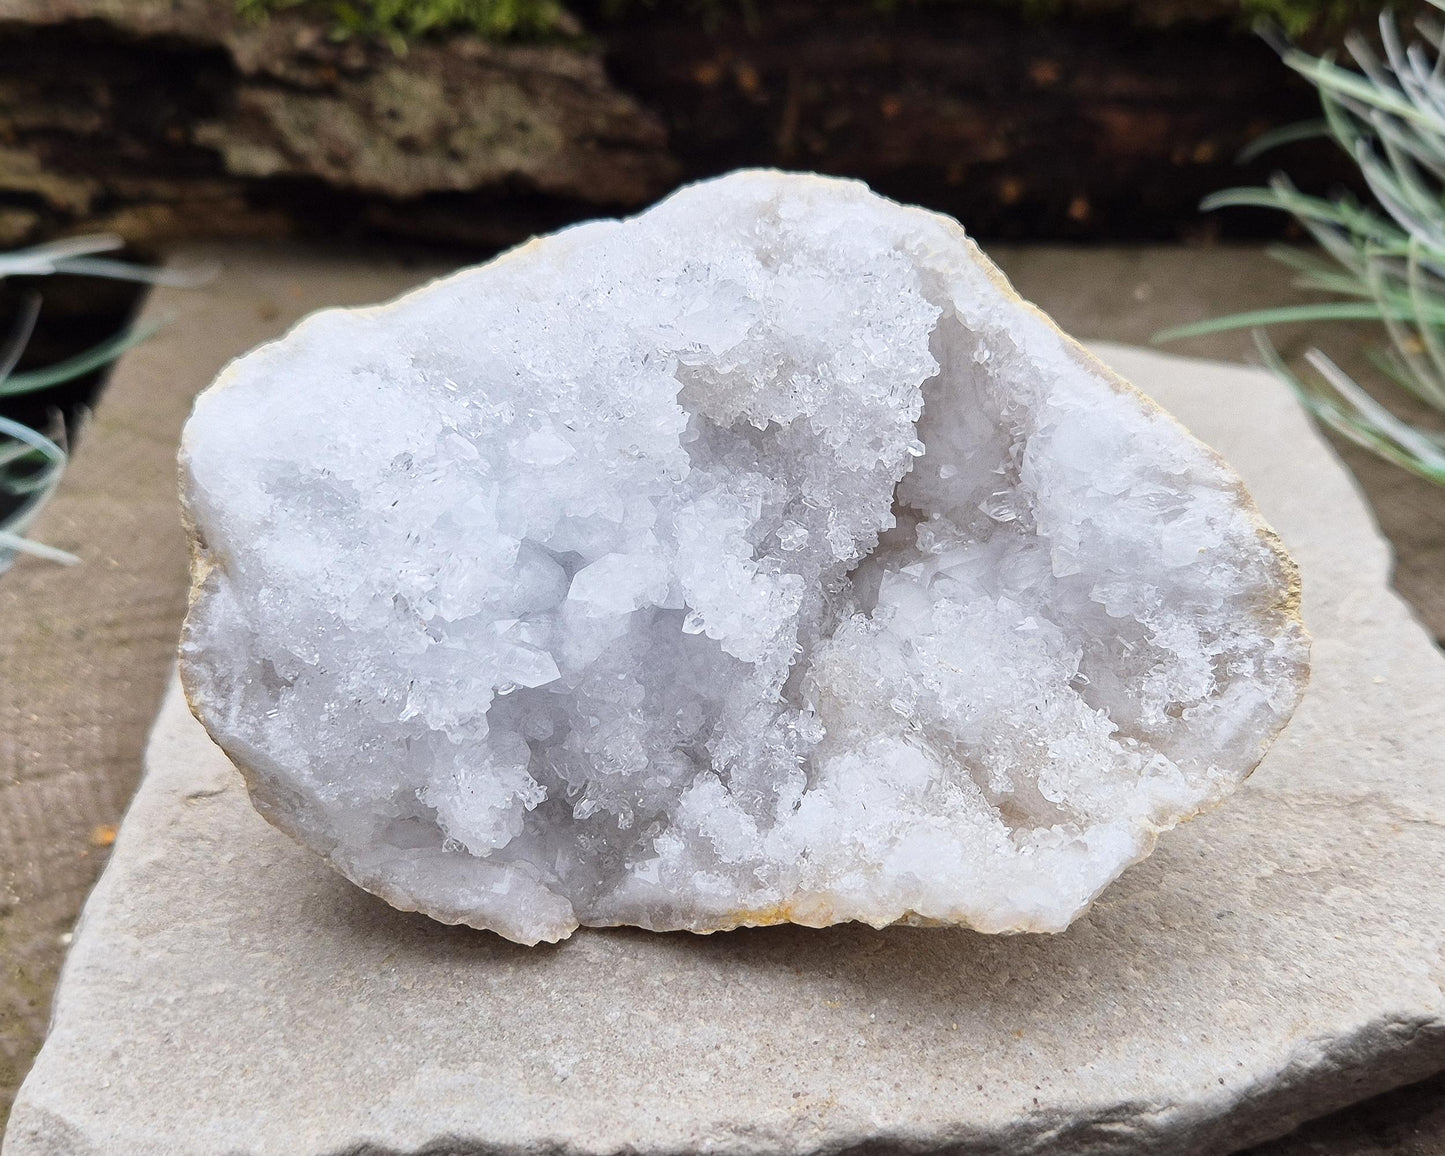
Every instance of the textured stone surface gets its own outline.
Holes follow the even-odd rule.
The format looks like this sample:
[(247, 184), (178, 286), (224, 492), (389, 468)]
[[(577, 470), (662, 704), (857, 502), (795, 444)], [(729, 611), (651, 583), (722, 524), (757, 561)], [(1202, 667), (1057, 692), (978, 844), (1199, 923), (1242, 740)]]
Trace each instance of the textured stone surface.
[[(190, 399), (229, 358), (285, 330), (297, 317), (318, 307), (384, 299), (446, 269), (419, 268), (376, 255), (227, 243), (180, 258), (187, 263), (220, 262), (225, 272), (205, 291), (159, 289), (146, 308), (171, 324), (123, 359), (60, 492), (42, 515), (40, 534), (93, 560), (93, 565), (64, 569), (23, 561), (0, 582), (5, 680), (0, 680), (0, 1020), (0, 1131), (16, 1090), (40, 1045), (68, 931), (108, 854), (95, 837), (119, 819), (139, 779), (144, 743), (166, 683), (186, 596), (185, 540), (176, 514), (175, 442)], [(1069, 332), (1140, 344), (1164, 324), (1306, 298), (1259, 248), (1080, 248), (989, 247), (1026, 298), (1040, 302)], [(1343, 456), (1367, 493), (1397, 558), (1392, 583), (1438, 636), (1445, 635), (1445, 510), (1437, 488), (1346, 446)], [(1314, 1120), (1296, 1135), (1253, 1150), (1263, 1156), (1438, 1156), (1445, 1151), (1445, 1082), (1437, 1076)], [(1253, 354), (1248, 333), (1225, 333), (1180, 344), (1192, 356), (1245, 361)], [(1354, 333), (1312, 326), (1291, 331), (1289, 347), (1321, 341), (1343, 358), (1375, 335), (1357, 326)], [(1351, 371), (1370, 372), (1362, 356)]]
[[(80, 220), (115, 228), (131, 239), (276, 233), (290, 216), (335, 214), (343, 201), (380, 216), (417, 217), (414, 198), (474, 195), (447, 234), (483, 244), (505, 244), (536, 229), (535, 210), (549, 221), (576, 219), (576, 204), (631, 205), (647, 202), (671, 186), (677, 173), (660, 119), (609, 81), (597, 45), (498, 44), (463, 35), (447, 42), (422, 41), (403, 53), (358, 39), (338, 43), (303, 11), (287, 11), (263, 22), (244, 18), (233, 3), (204, 0), (7, 0), (0, 8), (0, 124), (0, 192), (19, 193), (18, 210), (41, 210), (49, 225)], [(66, 82), (72, 70), (86, 74), (85, 87)], [(422, 212), (412, 232), (429, 234)]]
[(708, 931), (781, 922), (952, 923), (992, 932), (1061, 930), (1165, 829), (1219, 802), (1255, 765), (1298, 701), (1309, 666), (1295, 571), (1226, 464), (1022, 301), (952, 219), (885, 200), (855, 181), (746, 170), (686, 188), (636, 218), (579, 225), (370, 310), (324, 312), (230, 367), (197, 402), (180, 447), (186, 508), (195, 532), (195, 594), (181, 648), (181, 676), (198, 717), (245, 774), (260, 813), (393, 904), (536, 944), (589, 924)]
[(195, 396), (223, 364), (322, 304), (357, 304), (384, 298), (412, 285), (428, 271), (390, 259), (341, 257), (292, 248), (222, 246), (178, 257), (181, 266), (209, 265), (221, 270), (215, 281), (200, 289), (160, 289), (148, 301), (142, 323), (160, 330), (121, 359), (56, 495), (42, 512), (36, 534), (83, 557), (82, 566), (60, 567), (22, 558), (0, 583), (0, 765), (0, 1126), (45, 1033), (50, 999), (69, 932), (110, 851), (104, 844), (136, 791), (148, 732), (168, 683), (186, 602), (187, 546), (178, 511), (175, 463), (176, 442)]
[(131, 1154), (573, 1150), (804, 1152), (874, 1141), (982, 1152), (1218, 1152), (1285, 1131), (1302, 1119), (1445, 1065), (1440, 928), (1445, 925), (1445, 795), (1437, 775), (1445, 663), (1386, 585), (1388, 555), (1347, 478), (1277, 385), (1259, 373), (1108, 349), (1105, 356), (1231, 457), (1303, 567), (1306, 622), (1316, 635), (1314, 683), (1289, 728), (1228, 808), (1188, 823), (1062, 936), (993, 938), (958, 931), (777, 928), (698, 938), (586, 930), (562, 946), (534, 951), (394, 912), (350, 887), (253, 815), (237, 778), (172, 696), (151, 748), (150, 771), (71, 953), (50, 1041), (17, 1103), (3, 1156), (121, 1151)]
[[(714, 5), (706, 21), (692, 4), (579, 4), (589, 34), (584, 42), (489, 46), (467, 37), (417, 42), (400, 58), (385, 46), (329, 38), (328, 3), (301, 4), (264, 23), (239, 18), (228, 0), (4, 0), (0, 19), (0, 239), (108, 226), (143, 244), (182, 236), (271, 235), (298, 228), (344, 237), (363, 231), (497, 246), (596, 212), (598, 206), (641, 206), (675, 183), (747, 164), (855, 174), (903, 198), (933, 204), (990, 237), (1130, 238), (1187, 236), (1214, 226), (1196, 215), (1199, 197), (1226, 184), (1266, 179), (1273, 157), (1241, 170), (1233, 158), (1248, 140), (1271, 126), (1316, 115), (1317, 102), (1262, 42), (1229, 21), (1147, 32), (1131, 26), (1227, 8), (1230, 0), (1124, 0), (1081, 0), (1079, 18), (1033, 19), (1024, 4), (889, 5), (886, 13), (872, 0), (790, 0), (754, 6)], [(1348, 160), (1324, 146), (1290, 155), (1290, 170), (1304, 188), (1351, 178)]]

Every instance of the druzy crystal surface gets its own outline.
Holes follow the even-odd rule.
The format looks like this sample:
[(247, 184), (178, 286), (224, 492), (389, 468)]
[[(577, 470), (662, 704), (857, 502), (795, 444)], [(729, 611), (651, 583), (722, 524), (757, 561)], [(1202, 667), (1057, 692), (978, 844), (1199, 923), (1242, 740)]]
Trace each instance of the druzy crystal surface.
[(753, 171), (689, 187), (637, 218), (575, 226), (375, 309), (326, 311), (232, 365), (198, 402), (183, 439), (184, 491), (195, 540), (195, 585), (181, 659), (192, 707), (243, 772), (260, 811), (391, 903), (530, 943), (564, 937), (580, 924), (704, 930), (778, 922), (960, 922), (988, 932), (1062, 929), (1176, 821), (1220, 800), (1252, 769), (1297, 702), (1308, 664), (1292, 566), (1220, 459), (1018, 299), (952, 220), (883, 200), (858, 183)]

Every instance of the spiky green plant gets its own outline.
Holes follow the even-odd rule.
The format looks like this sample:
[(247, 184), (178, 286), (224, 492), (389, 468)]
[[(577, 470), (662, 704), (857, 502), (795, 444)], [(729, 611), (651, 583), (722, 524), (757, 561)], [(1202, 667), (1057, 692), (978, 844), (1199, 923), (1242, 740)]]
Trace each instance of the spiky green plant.
[[(50, 436), (8, 418), (0, 417), (0, 534), (0, 573), (9, 567), (20, 552), (67, 564), (79, 561), (73, 555), (24, 537), (25, 532), (54, 490), (68, 461), (61, 438)], [(33, 393), (74, 379), (106, 364), (149, 335), (153, 328), (133, 325), (84, 352), (54, 364), (26, 372), (14, 372), (39, 317), (40, 299), (35, 295), (28, 297), (8, 338), (0, 346), (0, 398)], [(0, 255), (0, 280), (16, 276), (39, 276), (62, 273), (169, 284), (189, 283), (190, 277), (98, 256), (122, 246), (118, 237), (94, 236), (58, 241)]]
[[(1207, 198), (1202, 207), (1260, 206), (1289, 212), (1318, 243), (1319, 252), (1279, 245), (1270, 254), (1296, 271), (1296, 286), (1330, 294), (1335, 300), (1243, 313), (1168, 330), (1155, 338), (1159, 342), (1251, 326), (1265, 364), (1293, 387), (1311, 413), (1342, 436), (1433, 482), (1445, 485), (1445, 433), (1400, 419), (1324, 352), (1312, 347), (1304, 357), (1313, 374), (1297, 375), (1287, 365), (1265, 333), (1268, 326), (1294, 322), (1379, 321), (1390, 342), (1368, 352), (1371, 362), (1382, 374), (1445, 416), (1445, 27), (1425, 17), (1416, 23), (1422, 39), (1404, 45), (1393, 13), (1384, 12), (1379, 20), (1382, 54), (1356, 33), (1344, 41), (1359, 70), (1282, 45), (1283, 61), (1318, 89), (1325, 119), (1273, 133), (1254, 144), (1252, 154), (1280, 142), (1320, 135), (1331, 137), (1356, 163), (1376, 203), (1364, 204), (1344, 194), (1330, 199), (1303, 194), (1282, 174), (1267, 188), (1228, 189)], [(1445, 10), (1445, 0), (1428, 0), (1436, 9)]]

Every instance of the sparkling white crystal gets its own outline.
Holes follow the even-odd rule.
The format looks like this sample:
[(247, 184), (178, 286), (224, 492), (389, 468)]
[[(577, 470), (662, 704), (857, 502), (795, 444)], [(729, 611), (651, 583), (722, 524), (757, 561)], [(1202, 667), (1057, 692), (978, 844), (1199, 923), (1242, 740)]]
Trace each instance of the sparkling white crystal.
[(952, 220), (883, 200), (856, 182), (750, 171), (689, 187), (637, 218), (576, 226), (375, 309), (324, 312), (231, 366), (197, 404), (182, 446), (187, 508), (194, 527), (196, 584), (181, 657), (193, 709), (244, 772), (259, 810), (389, 902), (530, 943), (564, 937), (580, 924), (702, 930), (775, 922), (961, 922), (989, 932), (1062, 929), (1164, 829), (1229, 793), (1294, 710), (1308, 667), (1292, 567), (1227, 466), (1018, 299)]

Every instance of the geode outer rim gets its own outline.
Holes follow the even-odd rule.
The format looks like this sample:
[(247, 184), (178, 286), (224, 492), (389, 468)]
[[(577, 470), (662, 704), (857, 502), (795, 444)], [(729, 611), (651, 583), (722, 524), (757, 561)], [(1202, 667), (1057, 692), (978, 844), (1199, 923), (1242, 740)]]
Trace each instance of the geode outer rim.
[[(1285, 594), (1257, 616), (1280, 615), (1283, 627), (1269, 637), (1283, 637), (1292, 627), (1305, 654), (1288, 710), (1281, 712), (1279, 725), (1261, 738), (1257, 757), (1222, 795), (1201, 802), (1165, 826), (1140, 817), (1132, 828), (1140, 838), (1140, 851), (1097, 887), (1070, 917), (1065, 928), (1030, 926), (1026, 921), (985, 934), (1058, 933), (1087, 913), (1097, 898), (1128, 869), (1151, 855), (1162, 833), (1220, 807), (1257, 769), (1299, 706), (1309, 683), (1312, 639), (1301, 613), (1302, 586), (1298, 567), (1279, 536), (1261, 514), (1244, 481), (1219, 452), (1194, 435), (1183, 422), (1063, 330), (1044, 310), (1021, 295), (954, 217), (919, 206), (903, 204), (868, 190), (895, 208), (928, 219), (955, 239), (1007, 304), (1042, 322), (1057, 338), (1078, 369), (1135, 402), (1147, 416), (1168, 421), (1182, 437), (1233, 480), (1229, 488), (1276, 567)], [(276, 806), (261, 775), (214, 733), (207, 719), (200, 688), (194, 683), (183, 645), (190, 632), (192, 612), (212, 571), (226, 568), (200, 534), (187, 492), (187, 453), (184, 434), (177, 459), (182, 519), (188, 542), (190, 582), (178, 656), (178, 674), (188, 708), (242, 776), (254, 808), (266, 821), (312, 851), (346, 879), (403, 912), (419, 912), (441, 923), (497, 931), (473, 912), (428, 905), (378, 878), (360, 878), (299, 830), (282, 807)], [(195, 399), (234, 384), (240, 362), (260, 352), (288, 342), (317, 316), (338, 310), (374, 319), (447, 282), (516, 259), (570, 231), (564, 230), (535, 237), (501, 253), (479, 266), (470, 266), (430, 280), (386, 302), (360, 307), (328, 307), (303, 316), (282, 335), (232, 359)], [(760, 909), (739, 909), (716, 920), (679, 929), (705, 935), (747, 927), (765, 927), (789, 923), (821, 929), (841, 921), (828, 917), (818, 897), (804, 896)], [(767, 168), (738, 170), (728, 176), (779, 177), (811, 184), (867, 184), (849, 179)], [(959, 926), (979, 930), (967, 921), (943, 921), (908, 912), (869, 926)], [(646, 926), (607, 920), (583, 922), (574, 919), (572, 927), (554, 938), (542, 937), (531, 942), (559, 942), (580, 927)], [(686, 184), (664, 200), (693, 187)], [(633, 220), (639, 215), (599, 220)]]

